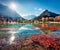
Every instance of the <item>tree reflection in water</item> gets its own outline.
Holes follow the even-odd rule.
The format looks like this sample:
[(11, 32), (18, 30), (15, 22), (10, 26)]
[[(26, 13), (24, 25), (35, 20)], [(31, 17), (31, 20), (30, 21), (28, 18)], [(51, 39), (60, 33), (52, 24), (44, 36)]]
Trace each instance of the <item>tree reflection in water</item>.
[[(41, 49), (41, 50), (46, 50), (46, 48), (51, 48), (51, 47), (47, 47), (48, 46), (47, 43), (50, 39), (49, 37), (52, 37), (48, 33), (47, 36), (41, 36), (40, 38), (39, 35), (45, 35), (43, 31), (47, 31), (47, 30), (50, 30), (51, 33), (52, 31), (56, 31), (51, 29), (53, 26), (50, 25), (47, 25), (47, 24), (41, 24), (36, 27), (34, 25), (28, 24), (18, 28), (17, 30), (11, 30), (6, 32), (8, 32), (0, 33), (0, 50), (40, 50)], [(56, 44), (56, 47), (60, 48), (60, 46), (57, 46), (57, 45), (60, 45), (60, 42), (54, 40), (54, 42), (57, 42)], [(37, 38), (36, 40), (38, 43), (37, 43), (31, 40), (30, 38), (32, 38), (34, 40), (34, 38)], [(33, 35), (36, 35), (36, 36), (34, 36), (34, 38), (32, 38)], [(44, 41), (44, 39), (49, 39)], [(52, 41), (52, 40), (50, 42), (54, 44)], [(57, 28), (54, 26), (54, 29)], [(41, 39), (41, 41), (38, 40), (38, 39)], [(41, 37), (44, 37), (41, 39)], [(16, 24), (15, 26), (17, 26)], [(53, 36), (54, 34), (52, 34)], [(52, 38), (53, 39), (54, 36)], [(37, 38), (37, 37), (39, 37), (39, 38)], [(44, 45), (42, 46), (42, 44)], [(38, 34), (38, 36), (37, 35)], [(38, 27), (39, 27), (39, 28)], [(3, 32), (3, 31), (2, 31)], [(48, 31), (49, 32), (49, 31)], [(37, 37), (36, 36), (37, 36)], [(47, 38), (46, 38), (47, 37)], [(55, 38), (54, 38), (55, 39)], [(37, 40), (38, 40), (38, 41)], [(40, 43), (39, 43), (40, 42)], [(49, 49), (48, 50), (49, 50)]]

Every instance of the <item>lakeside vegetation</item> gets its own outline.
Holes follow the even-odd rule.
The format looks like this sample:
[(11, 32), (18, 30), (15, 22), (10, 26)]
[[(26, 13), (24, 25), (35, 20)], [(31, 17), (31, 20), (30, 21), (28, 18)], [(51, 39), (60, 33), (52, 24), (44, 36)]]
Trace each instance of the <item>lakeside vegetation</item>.
[[(17, 29), (27, 24), (30, 24), (36, 27), (37, 27), (40, 29), (44, 32), (44, 34), (35, 34), (35, 35), (32, 33), (32, 35), (31, 34), (28, 34), (22, 37), (19, 36), (19, 37), (17, 36), (17, 38), (15, 37), (16, 39), (13, 42), (12, 44), (10, 44), (6, 42), (6, 40), (9, 41), (7, 38), (12, 38), (12, 40), (15, 38), (10, 35), (10, 34), (7, 33), (7, 32), (4, 32), (2, 33), (0, 32), (0, 50), (40, 50), (41, 49), (41, 50), (47, 50), (48, 49), (48, 50), (51, 49), (51, 50), (59, 50), (60, 49), (60, 38), (58, 38), (56, 39), (56, 37), (55, 37), (56, 35), (54, 34), (53, 37), (49, 35), (52, 32), (56, 31), (56, 30), (60, 30), (60, 16), (58, 18), (56, 18), (56, 21), (55, 18), (48, 18), (46, 17), (45, 19), (43, 16), (40, 20), (22, 20), (22, 19), (19, 19), (19, 20), (15, 21), (14, 20), (8, 20), (7, 22), (5, 18), (0, 18), (1, 20), (0, 20), (0, 29), (5, 28), (6, 29), (6, 28), (11, 28), (11, 29), (13, 28), (16, 29), (17, 28)], [(14, 32), (12, 32), (12, 35), (14, 34)], [(28, 29), (30, 29), (29, 27)], [(27, 28), (24, 28), (27, 29)], [(32, 29), (33, 30), (34, 28)], [(59, 36), (60, 36), (60, 33)], [(57, 20), (57, 19), (59, 19)], [(52, 19), (52, 20), (51, 19)], [(26, 30), (25, 30), (26, 31)], [(24, 32), (23, 32), (24, 33)], [(26, 33), (26, 32), (25, 32)], [(38, 33), (38, 32), (37, 32)], [(10, 36), (11, 36), (11, 37)], [(29, 38), (28, 38), (29, 37)], [(36, 39), (37, 39), (37, 40)]]

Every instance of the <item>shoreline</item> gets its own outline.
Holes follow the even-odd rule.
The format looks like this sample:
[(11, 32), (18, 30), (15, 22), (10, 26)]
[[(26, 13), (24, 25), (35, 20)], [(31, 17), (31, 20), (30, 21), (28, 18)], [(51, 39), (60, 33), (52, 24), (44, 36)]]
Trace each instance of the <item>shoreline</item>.
[(0, 28), (0, 30), (17, 30), (17, 28)]

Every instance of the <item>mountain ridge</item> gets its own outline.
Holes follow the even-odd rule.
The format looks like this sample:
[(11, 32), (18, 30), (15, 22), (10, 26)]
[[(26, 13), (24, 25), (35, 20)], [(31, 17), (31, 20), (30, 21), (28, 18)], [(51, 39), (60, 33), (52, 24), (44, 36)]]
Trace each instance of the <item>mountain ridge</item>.
[(45, 11), (41, 13), (38, 17), (37, 17), (33, 19), (38, 20), (42, 18), (42, 17), (46, 18), (44, 17), (55, 17), (59, 15), (60, 14), (57, 14), (47, 10), (45, 10)]
[(24, 17), (23, 19), (16, 11), (14, 11), (7, 6), (6, 6), (2, 4), (0, 4), (0, 16), (6, 16), (6, 18), (10, 17), (14, 19), (15, 20), (19, 20), (17, 19), (22, 18), (24, 21)]
[(10, 17), (14, 19), (15, 20), (19, 20), (17, 19), (22, 18), (24, 20), (32, 20), (32, 19), (34, 20), (38, 20), (42, 18), (42, 17), (46, 18), (44, 17), (55, 17), (59, 15), (60, 14), (57, 14), (47, 10), (43, 11), (39, 16), (31, 15), (25, 16), (24, 18), (20, 16), (17, 12), (12, 10), (8, 7), (4, 5), (0, 4), (0, 16), (6, 16), (7, 18)]
[(33, 15), (28, 15), (27, 17), (26, 15), (24, 19), (26, 19), (30, 20), (35, 18), (37, 16)]

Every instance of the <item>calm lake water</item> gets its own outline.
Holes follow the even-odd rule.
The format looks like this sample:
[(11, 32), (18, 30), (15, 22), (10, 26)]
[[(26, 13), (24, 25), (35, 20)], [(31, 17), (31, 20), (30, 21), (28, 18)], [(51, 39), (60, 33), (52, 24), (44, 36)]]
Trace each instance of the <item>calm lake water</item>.
[(23, 40), (25, 40), (31, 37), (32, 35), (37, 34), (44, 34), (44, 32), (39, 28), (34, 26), (34, 25), (31, 24), (27, 24), (22, 26), (18, 25), (13, 25), (9, 27), (12, 29), (12, 26), (14, 28), (18, 28), (16, 30), (0, 30), (0, 33), (2, 37), (3, 35), (2, 39), (3, 37), (7, 42), (8, 43), (12, 43), (12, 41), (17, 40), (18, 36), (19, 37)]
[[(55, 38), (60, 38), (60, 29), (58, 28), (59, 26), (60, 28), (59, 24), (58, 27), (56, 26), (58, 25), (52, 24), (41, 24), (37, 26), (35, 26), (31, 24), (22, 25), (22, 26), (18, 24), (14, 24), (16, 25), (10, 25), (5, 27), (13, 29), (11, 28), (18, 28), (15, 30), (0, 30), (0, 35), (1, 33), (0, 40), (1, 38), (5, 39), (6, 44), (7, 43), (13, 43), (13, 41), (18, 41), (20, 37), (21, 42), (23, 40), (29, 39), (32, 35), (39, 34), (46, 34), (47, 32), (47, 35), (52, 37), (53, 36)], [(17, 40), (17, 38), (18, 38), (18, 39)], [(6, 42), (6, 41), (7, 41), (8, 42)]]

